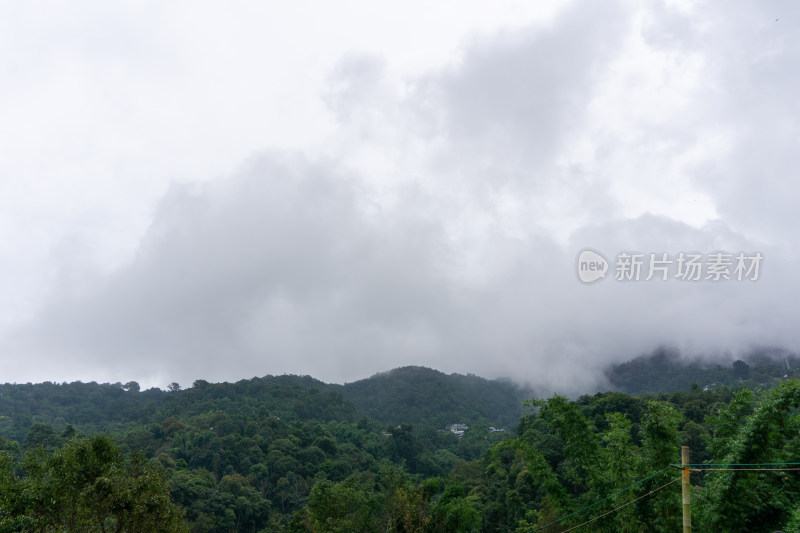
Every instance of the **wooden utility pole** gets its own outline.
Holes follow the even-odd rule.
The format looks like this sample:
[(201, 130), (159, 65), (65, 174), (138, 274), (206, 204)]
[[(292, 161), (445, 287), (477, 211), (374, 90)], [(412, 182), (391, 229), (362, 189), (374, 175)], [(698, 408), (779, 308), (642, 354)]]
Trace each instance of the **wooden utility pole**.
[(690, 452), (688, 446), (682, 446), (681, 450), (682, 470), (682, 497), (683, 519), (683, 533), (691, 533), (691, 497), (690, 492), (691, 488), (690, 481), (690, 473), (689, 460)]

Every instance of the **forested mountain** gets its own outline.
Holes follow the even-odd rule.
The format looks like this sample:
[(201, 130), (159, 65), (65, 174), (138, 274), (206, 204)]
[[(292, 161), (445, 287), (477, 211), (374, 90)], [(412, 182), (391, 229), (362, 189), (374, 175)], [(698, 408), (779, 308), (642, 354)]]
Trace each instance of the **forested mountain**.
[(119, 383), (107, 384), (74, 382), (61, 384), (46, 382), (39, 384), (0, 384), (0, 436), (22, 442), (33, 423), (44, 423), (61, 432), (69, 425), (79, 427), (87, 433), (107, 432), (130, 423), (144, 423), (169, 394), (159, 389), (140, 391), (138, 384), (131, 382), (125, 385)]
[(71, 425), (88, 434), (112, 431), (139, 424), (155, 423), (170, 417), (185, 418), (208, 412), (224, 412), (229, 416), (243, 418), (272, 416), (287, 420), (354, 421), (365, 416), (385, 424), (442, 427), (447, 424), (461, 422), (484, 423), (500, 427), (515, 425), (521, 413), (522, 401), (531, 397), (532, 393), (505, 381), (492, 381), (472, 375), (445, 374), (423, 367), (405, 367), (345, 385), (327, 384), (308, 376), (269, 376), (231, 383), (212, 383), (199, 379), (189, 389), (180, 390), (176, 383), (170, 391), (151, 389), (142, 391), (135, 382), (110, 384), (82, 383), (0, 384), (0, 436), (22, 442), (34, 422), (50, 425), (58, 432)]
[[(522, 409), (522, 392), (509, 384), (471, 376), (446, 375), (429, 369), (409, 367), (344, 386), (327, 384), (306, 376), (270, 376), (231, 383), (195, 382), (191, 388), (140, 391), (137, 384), (80, 384), (0, 385), (0, 448), (10, 455), (3, 461), (23, 477), (7, 477), (8, 493), (20, 496), (7, 504), (7, 509), (39, 509), (39, 504), (24, 499), (31, 491), (58, 494), (52, 487), (36, 485), (34, 474), (43, 468), (54, 470), (43, 479), (70, 478), (60, 469), (59, 449), (92, 450), (92, 446), (74, 440), (101, 432), (112, 434), (125, 453), (145, 453), (166, 473), (173, 501), (185, 512), (187, 522), (194, 531), (278, 531), (286, 529), (293, 515), (307, 504), (312, 486), (321, 481), (342, 482), (354, 475), (376, 477), (396, 489), (412, 485), (417, 479), (441, 476), (478, 460), (487, 448), (504, 437), (506, 432), (489, 433), (489, 425), (516, 424)], [(22, 523), (41, 524), (53, 521), (36, 516), (17, 517), (3, 530), (3, 505), (0, 497), (0, 531), (13, 531)], [(465, 423), (471, 428), (460, 438), (444, 428), (444, 423)], [(55, 454), (53, 461), (37, 455), (33, 472), (26, 469), (35, 450)], [(68, 515), (94, 516), (91, 511), (74, 509)], [(92, 479), (81, 490), (92, 492), (96, 489)], [(110, 511), (105, 520), (117, 523)], [(416, 397), (425, 400), (422, 404), (411, 401)]]
[[(748, 364), (749, 375), (733, 383), (644, 396), (607, 391), (570, 400), (564, 397), (519, 401), (524, 392), (507, 383), (407, 367), (347, 385), (329, 385), (307, 376), (270, 376), (232, 383), (195, 382), (188, 390), (140, 391), (136, 384), (0, 385), (0, 532), (75, 530), (85, 531), (308, 532), (429, 532), (472, 531), (495, 532), (562, 531), (580, 524), (583, 531), (672, 531), (680, 529), (681, 509), (678, 463), (680, 445), (690, 446), (693, 469), (693, 518), (697, 531), (800, 531), (800, 448), (800, 380), (782, 378), (748, 389), (762, 367)], [(632, 364), (630, 368), (680, 370), (674, 360), (658, 359)], [(470, 426), (460, 436), (443, 428), (443, 423), (462, 422)], [(519, 415), (503, 432), (491, 432), (488, 427), (509, 419), (514, 411)]]
[(389, 424), (408, 423), (416, 425), (429, 425), (438, 427), (462, 421), (483, 421), (499, 426), (515, 426), (521, 413), (522, 402), (532, 397), (533, 392), (507, 381), (496, 380), (492, 381), (473, 375), (446, 374), (429, 368), (408, 366), (344, 385), (344, 396), (349, 399), (360, 409), (376, 420)]

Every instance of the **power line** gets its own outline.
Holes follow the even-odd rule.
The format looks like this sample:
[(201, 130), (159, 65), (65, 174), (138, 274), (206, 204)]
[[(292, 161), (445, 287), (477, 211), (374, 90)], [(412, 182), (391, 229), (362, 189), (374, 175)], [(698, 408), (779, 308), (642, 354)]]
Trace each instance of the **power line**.
[[(713, 471), (798, 471), (800, 468), (729, 468), (733, 467), (760, 467), (790, 465), (800, 465), (800, 462), (778, 462), (776, 463), (699, 463), (671, 464), (659, 471), (628, 486), (602, 499), (569, 514), (531, 530), (531, 533), (538, 531), (577, 515), (610, 499), (668, 470), (673, 467), (681, 469), (692, 466), (692, 472)], [(565, 533), (614, 512), (670, 485), (682, 478), (678, 478), (664, 485), (621, 506), (571, 528), (560, 532)]]
[(670, 465), (659, 471), (628, 486), (606, 497), (580, 509), (574, 512), (557, 519), (535, 529), (531, 530), (531, 532), (535, 532), (562, 521), (576, 515), (618, 495), (668, 470), (673, 465)]
[(628, 502), (620, 506), (594, 518), (565, 530), (559, 533), (565, 533), (571, 531), (589, 523), (621, 509), (629, 505), (658, 491), (663, 489), (672, 484), (683, 479), (679, 477), (651, 491)]

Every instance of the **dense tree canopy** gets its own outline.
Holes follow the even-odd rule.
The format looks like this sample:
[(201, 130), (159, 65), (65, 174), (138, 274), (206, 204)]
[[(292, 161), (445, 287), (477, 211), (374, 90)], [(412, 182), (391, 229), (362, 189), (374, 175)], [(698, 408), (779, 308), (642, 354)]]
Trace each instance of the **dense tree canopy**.
[[(327, 385), (308, 377), (282, 376), (219, 384), (198, 381), (184, 390), (142, 391), (133, 385), (2, 385), (0, 453), (0, 531), (284, 531), (481, 531), (490, 532), (561, 531), (580, 524), (583, 531), (672, 531), (680, 529), (681, 503), (677, 464), (681, 445), (690, 445), (693, 464), (693, 519), (697, 530), (799, 531), (800, 476), (785, 463), (800, 463), (800, 384), (788, 378), (771, 387), (691, 387), (668, 394), (635, 397), (617, 391), (570, 399), (561, 396), (527, 401), (514, 408), (519, 415), (514, 425), (504, 423), (512, 412), (501, 396), (510, 390), (503, 384), (415, 369), (403, 369), (352, 389)], [(701, 465), (770, 464), (770, 470), (709, 470)], [(444, 428), (443, 420), (469, 426), (461, 437)], [(41, 409), (23, 405), (23, 398), (37, 398)], [(369, 411), (359, 406), (371, 393), (375, 399)], [(403, 400), (410, 397), (426, 398), (424, 405)], [(105, 413), (105, 404), (121, 411)], [(476, 408), (476, 400), (493, 407)]]
[(0, 531), (16, 532), (25, 531), (109, 531), (120, 532), (183, 531), (182, 514), (170, 499), (168, 486), (161, 471), (140, 454), (125, 456), (108, 436), (96, 436), (90, 439), (74, 438), (53, 453), (49, 453), (40, 445), (26, 453), (18, 464), (8, 453), (0, 455)]

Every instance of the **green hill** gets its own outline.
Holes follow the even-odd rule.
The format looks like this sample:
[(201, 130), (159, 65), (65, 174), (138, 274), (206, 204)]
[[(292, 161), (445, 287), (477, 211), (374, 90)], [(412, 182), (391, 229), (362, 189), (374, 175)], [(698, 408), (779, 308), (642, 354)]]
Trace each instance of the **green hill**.
[[(535, 400), (519, 417), (521, 402), (530, 392), (508, 383), (408, 366), (345, 385), (328, 384), (307, 376), (269, 376), (230, 383), (196, 382), (187, 390), (140, 390), (138, 385), (84, 383), (0, 385), (0, 531), (49, 530), (77, 520), (96, 522), (100, 530), (116, 529), (131, 519), (131, 502), (160, 502), (159, 506), (139, 506), (137, 521), (157, 521), (163, 530), (200, 532), (429, 531), (527, 532), (562, 517), (558, 529), (576, 527), (594, 515), (592, 531), (673, 531), (680, 527), (680, 499), (676, 490), (667, 490), (682, 445), (690, 446), (692, 463), (766, 465), (764, 472), (693, 472), (693, 512), (702, 531), (751, 531), (798, 530), (800, 523), (800, 481), (791, 468), (777, 470), (776, 465), (797, 464), (800, 441), (800, 380), (779, 377), (781, 363), (793, 369), (794, 359), (777, 360), (766, 353), (727, 365), (688, 363), (673, 353), (662, 351), (616, 366), (611, 374), (618, 386), (645, 387), (655, 391), (688, 383), (688, 390), (647, 396), (610, 392), (582, 396), (574, 401), (561, 396)], [(468, 423), (463, 435), (440, 430), (446, 423)], [(615, 497), (623, 493), (638, 505), (620, 507)], [(722, 384), (708, 387), (690, 383), (708, 378)], [(492, 432), (488, 425), (508, 427), (508, 431)], [(123, 531), (154, 530), (135, 525)], [(165, 527), (164, 517), (173, 517), (172, 527)], [(576, 508), (591, 511), (575, 517)]]
[(274, 417), (286, 420), (353, 421), (366, 417), (394, 426), (400, 423), (440, 428), (449, 423), (468, 421), (512, 427), (520, 416), (522, 400), (530, 398), (530, 392), (505, 381), (492, 381), (472, 375), (446, 374), (423, 367), (404, 367), (344, 385), (328, 384), (307, 376), (269, 376), (230, 383), (210, 383), (200, 379), (185, 390), (164, 391), (157, 389), (141, 391), (135, 382), (124, 384), (72, 383), (0, 384), (0, 436), (23, 443), (33, 423), (48, 424), (58, 433), (70, 425), (88, 434), (115, 431), (139, 424), (158, 423), (169, 417), (186, 418), (209, 412), (224, 412), (227, 416), (240, 419)]
[(532, 391), (520, 387), (508, 381), (498, 380), (491, 381), (474, 375), (445, 374), (428, 368), (407, 366), (344, 385), (344, 395), (359, 409), (380, 422), (395, 425), (402, 423), (440, 427), (447, 424), (468, 421), (478, 421), (497, 426), (514, 426), (521, 413), (522, 401), (532, 398)]

